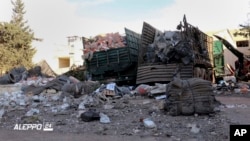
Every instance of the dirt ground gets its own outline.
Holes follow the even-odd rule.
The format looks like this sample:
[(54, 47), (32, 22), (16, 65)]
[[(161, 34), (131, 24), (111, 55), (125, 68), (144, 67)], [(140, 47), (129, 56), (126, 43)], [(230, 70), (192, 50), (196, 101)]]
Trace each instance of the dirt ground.
[[(157, 100), (142, 96), (125, 96), (121, 98), (114, 98), (108, 101), (94, 105), (90, 105), (83, 110), (90, 109), (106, 114), (110, 119), (111, 122), (104, 124), (97, 120), (89, 122), (83, 122), (79, 115), (83, 111), (74, 106), (78, 100), (74, 100), (69, 108), (65, 110), (57, 112), (51, 112), (51, 106), (60, 104), (59, 100), (51, 104), (53, 105), (46, 106), (38, 102), (34, 107), (40, 110), (39, 114), (27, 117), (25, 115), (32, 105), (28, 105), (23, 108), (9, 110), (5, 112), (1, 119), (0, 126), (0, 136), (3, 140), (8, 141), (22, 140), (23, 141), (34, 141), (32, 140), (42, 141), (87, 140), (85, 141), (104, 140), (130, 140), (159, 141), (163, 140), (176, 141), (229, 141), (229, 125), (234, 124), (246, 124), (250, 123), (250, 101), (249, 94), (227, 95), (220, 94), (222, 95), (216, 95), (216, 99), (222, 103), (222, 105), (218, 107), (215, 114), (205, 115), (179, 116), (172, 116), (163, 111), (164, 100)], [(49, 132), (43, 131), (34, 131), (30, 130), (24, 131), (18, 131), (14, 130), (15, 124), (33, 123), (40, 123), (42, 122), (50, 122), (53, 126), (53, 131)], [(145, 127), (142, 120), (149, 117), (157, 126), (154, 128)]]

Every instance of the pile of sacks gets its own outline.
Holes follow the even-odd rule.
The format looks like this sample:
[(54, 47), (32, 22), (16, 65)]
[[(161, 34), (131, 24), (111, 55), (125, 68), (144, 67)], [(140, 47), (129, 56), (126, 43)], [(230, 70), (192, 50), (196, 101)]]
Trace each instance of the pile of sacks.
[(174, 80), (170, 82), (167, 86), (166, 92), (167, 97), (165, 106), (165, 110), (171, 115), (175, 116), (180, 115), (204, 114), (209, 114), (214, 112), (214, 108), (220, 103), (215, 99), (215, 97), (213, 93), (213, 89), (210, 81), (205, 80), (198, 78), (191, 78), (186, 80), (182, 80), (178, 78), (174, 78)]

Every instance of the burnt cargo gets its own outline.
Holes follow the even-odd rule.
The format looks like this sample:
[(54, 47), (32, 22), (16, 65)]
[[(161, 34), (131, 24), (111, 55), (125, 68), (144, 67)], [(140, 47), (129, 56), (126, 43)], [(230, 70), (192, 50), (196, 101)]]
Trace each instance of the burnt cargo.
[(162, 32), (148, 23), (144, 22), (143, 25), (141, 37), (141, 45), (139, 50), (138, 63), (137, 78), (136, 83), (138, 84), (156, 82), (169, 82), (173, 80), (173, 77), (177, 77), (185, 80), (194, 77), (196, 77), (208, 80), (213, 80), (213, 75), (212, 52), (213, 42), (212, 38), (204, 33), (196, 27), (193, 26), (187, 22), (184, 15), (183, 21), (177, 27), (177, 31)]
[(90, 76), (92, 80), (96, 80), (101, 81), (111, 80), (117, 82), (121, 82), (135, 83), (137, 71), (138, 59), (138, 49), (140, 45), (141, 35), (133, 31), (126, 28), (125, 29), (125, 47), (111, 48), (111, 49), (95, 52), (92, 55), (92, 56), (91, 60), (87, 59), (85, 59), (86, 66), (87, 68), (87, 72)]

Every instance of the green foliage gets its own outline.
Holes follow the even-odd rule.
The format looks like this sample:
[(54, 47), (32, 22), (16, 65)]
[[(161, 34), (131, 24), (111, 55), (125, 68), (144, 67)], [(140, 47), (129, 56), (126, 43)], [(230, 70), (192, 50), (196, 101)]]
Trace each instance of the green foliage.
[(32, 59), (36, 51), (34, 48), (32, 48), (31, 44), (34, 38), (34, 34), (27, 24), (27, 20), (25, 22), (23, 17), (25, 13), (24, 8), (24, 3), (20, 0), (16, 0), (14, 3), (12, 0), (13, 7), (14, 5), (12, 19), (10, 23), (4, 22), (6, 23), (0, 23), (0, 65), (4, 70), (8, 70), (14, 67), (24, 66), (28, 69), (32, 67), (33, 66), (32, 61)]
[(26, 12), (24, 10), (24, 2), (23, 4), (22, 0), (17, 0), (14, 2), (15, 1), (11, 1), (11, 2), (14, 7), (13, 9), (13, 13), (12, 18), (10, 22), (22, 28), (22, 30), (23, 28), (25, 32), (26, 31), (30, 28), (27, 26), (26, 27), (27, 21), (24, 21), (24, 15)]

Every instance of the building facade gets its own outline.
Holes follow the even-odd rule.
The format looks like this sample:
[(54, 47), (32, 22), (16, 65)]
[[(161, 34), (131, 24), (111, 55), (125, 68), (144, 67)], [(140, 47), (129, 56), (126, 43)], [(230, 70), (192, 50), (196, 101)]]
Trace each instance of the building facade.
[(67, 45), (55, 44), (54, 43), (53, 48), (48, 49), (44, 48), (35, 48), (37, 49), (37, 53), (35, 55), (33, 59), (33, 62), (36, 63), (40, 62), (41, 60), (45, 60), (56, 74), (60, 74), (59, 75), (68, 71), (73, 67), (83, 66), (84, 61), (82, 58), (83, 52), (83, 48), (82, 37), (76, 36), (71, 36), (66, 38), (68, 39), (68, 43)]

